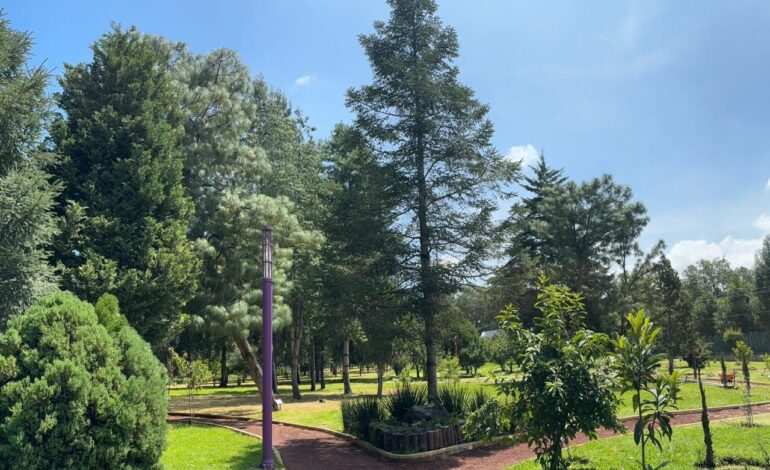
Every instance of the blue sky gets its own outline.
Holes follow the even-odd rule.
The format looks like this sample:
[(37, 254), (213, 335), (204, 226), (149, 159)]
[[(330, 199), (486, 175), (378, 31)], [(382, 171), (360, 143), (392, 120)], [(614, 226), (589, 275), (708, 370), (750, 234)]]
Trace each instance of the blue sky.
[[(701, 257), (725, 256), (735, 265), (750, 265), (763, 236), (770, 230), (770, 1), (632, 2), (580, 1), (522, 2), (510, 0), (439, 1), (440, 17), (459, 32), (461, 77), (490, 108), (496, 131), (494, 142), (503, 153), (529, 158), (542, 148), (552, 165), (564, 167), (570, 177), (581, 180), (607, 173), (633, 188), (636, 197), (647, 206), (651, 221), (641, 240), (645, 247), (664, 238), (674, 265), (680, 268)], [(235, 48), (253, 71), (281, 90), (308, 115), (320, 138), (326, 137), (335, 123), (351, 119), (344, 105), (344, 90), (370, 81), (370, 70), (356, 35), (371, 31), (373, 19), (386, 19), (389, 10), (382, 0), (160, 1), (9, 0), (3, 8), (14, 27), (32, 31), (36, 40), (34, 62), (45, 60), (58, 74), (63, 64), (89, 60), (89, 44), (109, 28), (110, 21), (136, 25), (143, 31), (186, 42), (194, 51), (205, 52), (217, 47)]]

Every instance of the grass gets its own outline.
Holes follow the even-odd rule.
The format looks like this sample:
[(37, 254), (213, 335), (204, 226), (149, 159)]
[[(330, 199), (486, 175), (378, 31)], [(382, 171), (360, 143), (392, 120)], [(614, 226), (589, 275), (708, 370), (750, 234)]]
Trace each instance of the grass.
[[(764, 362), (758, 361), (752, 361), (749, 365), (750, 378), (753, 383), (770, 383), (770, 373), (766, 368)], [(719, 380), (719, 374), (721, 374), (721, 367), (718, 355), (715, 355), (703, 371), (703, 377), (715, 380)], [(736, 383), (740, 383), (744, 382), (740, 363), (727, 359), (725, 360), (727, 372), (735, 372)], [(691, 370), (683, 360), (675, 360), (674, 364), (675, 368), (683, 374), (692, 374), (692, 368)], [(662, 362), (662, 369), (666, 370), (668, 366), (666, 362)]]
[[(275, 420), (326, 428), (342, 431), (340, 404), (343, 389), (340, 375), (328, 378), (326, 390), (310, 392), (308, 381), (303, 381), (301, 388), (303, 398), (297, 401), (292, 398), (290, 384), (286, 379), (279, 381), (279, 392), (284, 402), (283, 409), (273, 415)], [(255, 386), (227, 387), (204, 387), (194, 399), (196, 411), (200, 412), (236, 416), (260, 417), (261, 407)], [(715, 386), (708, 386), (707, 391), (709, 406), (713, 407), (742, 403), (742, 389), (725, 389)], [(355, 395), (374, 395), (376, 391), (376, 377), (374, 373), (359, 374), (354, 368), (351, 375), (352, 387)], [(697, 385), (693, 383), (685, 383), (683, 387), (681, 399), (679, 406), (680, 410), (699, 409), (700, 401)], [(493, 381), (481, 377), (464, 377), (461, 382), (472, 388), (480, 388), (491, 396), (497, 395)], [(176, 388), (170, 391), (171, 400), (169, 409), (173, 412), (187, 412), (186, 389)], [(770, 387), (753, 387), (752, 394), (754, 402), (770, 401)], [(631, 399), (629, 394), (623, 401), (618, 411), (620, 417), (632, 416)], [(394, 374), (390, 373), (384, 379), (384, 393), (389, 393), (398, 383)], [(499, 366), (487, 364), (484, 370), (499, 370)]]
[(169, 425), (167, 440), (168, 446), (161, 459), (162, 466), (167, 470), (226, 469), (249, 469), (256, 468), (261, 461), (262, 456), (261, 452), (262, 446), (261, 440), (223, 428), (211, 426), (173, 423)]
[[(741, 419), (736, 419), (713, 422), (712, 427), (716, 460), (719, 469), (745, 469), (766, 468), (764, 450), (770, 451), (770, 415), (759, 415), (755, 417), (756, 426), (752, 428), (743, 427)], [(628, 434), (623, 436), (606, 438), (573, 447), (570, 453), (582, 463), (573, 465), (572, 469), (636, 469), (640, 467), (637, 461), (641, 450), (634, 444), (632, 435)], [(666, 470), (692, 470), (703, 459), (704, 451), (702, 427), (698, 424), (675, 427), (672, 441), (664, 443), (663, 452), (659, 454), (654, 446), (648, 447), (649, 462), (656, 466), (664, 461), (669, 461)], [(540, 470), (540, 465), (531, 460), (508, 468), (510, 470)]]

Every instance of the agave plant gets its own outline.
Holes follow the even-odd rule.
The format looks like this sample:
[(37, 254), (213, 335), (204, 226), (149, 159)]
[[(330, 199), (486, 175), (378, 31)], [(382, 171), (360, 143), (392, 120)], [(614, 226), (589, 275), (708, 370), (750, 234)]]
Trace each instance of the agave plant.
[(397, 422), (404, 422), (406, 413), (409, 409), (416, 405), (426, 405), (428, 400), (427, 391), (424, 386), (415, 386), (408, 383), (397, 386), (393, 393), (387, 399), (385, 405), (392, 419)]
[(370, 396), (365, 396), (349, 399), (344, 399), (341, 403), (341, 408), (343, 428), (346, 433), (351, 434), (366, 440), (369, 440), (369, 423), (377, 421), (382, 421), (384, 417), (384, 408), (379, 398)]

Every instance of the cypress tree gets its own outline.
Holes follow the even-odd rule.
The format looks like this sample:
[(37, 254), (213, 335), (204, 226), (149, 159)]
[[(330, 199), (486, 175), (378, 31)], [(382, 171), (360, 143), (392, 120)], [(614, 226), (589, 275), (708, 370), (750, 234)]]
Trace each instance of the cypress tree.
[(187, 239), (188, 224), (192, 213), (192, 203), (185, 197), (182, 182), (183, 161), (180, 143), (182, 129), (179, 123), (178, 102), (173, 92), (168, 72), (169, 48), (131, 28), (126, 30), (115, 27), (92, 45), (93, 59), (89, 64), (66, 65), (57, 102), (66, 115), (57, 121), (52, 133), (56, 148), (64, 160), (55, 173), (67, 184), (61, 197), (61, 210), (65, 217), (64, 231), (57, 247), (57, 258), (61, 264), (66, 288), (91, 301), (108, 291), (117, 295), (131, 325), (158, 350), (162, 350), (168, 333), (180, 318), (183, 307), (195, 292), (199, 264)]

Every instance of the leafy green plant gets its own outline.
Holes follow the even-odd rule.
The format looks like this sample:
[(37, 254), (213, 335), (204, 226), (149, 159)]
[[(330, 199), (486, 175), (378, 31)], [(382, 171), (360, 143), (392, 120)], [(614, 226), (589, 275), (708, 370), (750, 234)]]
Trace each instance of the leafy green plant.
[(743, 340), (738, 340), (733, 350), (733, 352), (737, 361), (740, 362), (747, 392), (750, 397), (751, 386), (749, 365), (753, 355), (753, 351)]
[(464, 386), (457, 384), (453, 384), (451, 385), (443, 385), (439, 387), (438, 392), (439, 403), (451, 414), (458, 416), (463, 414), (466, 410), (469, 397), (468, 389)]
[(729, 378), (726, 365), (724, 358), (724, 354), (720, 352), (720, 364), (721, 372), (720, 379), (722, 384), (725, 388), (727, 387), (729, 382)]
[(677, 371), (670, 375), (658, 373), (659, 364), (665, 355), (655, 353), (655, 341), (660, 333), (660, 328), (655, 328), (649, 317), (645, 314), (641, 309), (637, 314), (629, 313), (627, 319), (630, 328), (628, 334), (613, 341), (616, 351), (616, 370), (623, 385), (623, 392), (633, 392), (633, 409), (638, 412), (638, 419), (634, 429), (634, 442), (641, 447), (641, 465), (643, 470), (652, 469), (646, 462), (646, 443), (651, 442), (661, 449), (661, 437), (671, 439), (672, 432), (671, 421), (672, 416), (671, 411), (675, 410), (680, 386)]
[[(563, 446), (581, 432), (594, 439), (600, 427), (620, 430), (621, 426), (615, 414), (618, 403), (614, 390), (613, 376), (602, 359), (609, 341), (606, 336), (584, 329), (584, 306), (581, 296), (564, 286), (549, 284), (545, 276), (538, 280), (538, 293), (535, 306), (543, 315), (535, 319), (535, 331), (524, 326), (516, 310), (509, 305), (498, 317), (502, 327), (510, 333), (512, 340), (512, 356), (521, 373), (520, 377), (498, 384), (500, 391), (508, 397), (512, 404), (499, 419), (517, 423), (524, 430), (528, 443), (535, 448), (537, 460), (544, 469), (558, 470), (568, 467), (568, 460), (562, 454)], [(488, 410), (496, 405), (490, 404), (480, 409)]]
[(383, 421), (384, 417), (384, 411), (381, 400), (376, 397), (365, 396), (354, 398), (346, 398), (342, 400), (341, 405), (343, 428), (346, 433), (351, 434), (369, 441), (369, 426), (371, 422)]
[(766, 373), (770, 373), (770, 354), (764, 353), (760, 356), (762, 360), (764, 365), (764, 369)]
[(114, 297), (105, 295), (95, 308), (68, 293), (60, 293), (39, 301), (24, 313), (11, 318), (0, 336), (0, 413), (0, 464), (3, 468), (43, 469), (58, 468), (156, 468), (165, 445), (167, 402), (165, 369), (152, 353), (148, 344), (123, 319)]
[(442, 380), (454, 383), (458, 383), (460, 379), (461, 369), (460, 363), (457, 357), (448, 355), (441, 358), (438, 365), (439, 375)]
[(736, 346), (737, 342), (743, 338), (743, 334), (740, 329), (736, 328), (728, 327), (730, 328), (726, 328), (722, 334), (723, 341), (728, 347), (732, 349)]
[(427, 391), (424, 386), (417, 386), (408, 384), (398, 385), (394, 391), (386, 398), (385, 405), (388, 413), (394, 422), (403, 422), (407, 411), (415, 405), (426, 405), (428, 401)]
[(512, 419), (514, 412), (510, 403), (503, 403), (497, 400), (487, 400), (467, 416), (465, 424), (462, 429), (463, 434), (468, 441), (484, 440), (489, 441), (492, 437), (503, 436), (512, 433), (514, 429), (514, 425)]
[(483, 389), (475, 389), (473, 392), (469, 393), (466, 403), (465, 415), (467, 416), (474, 412), (483, 406), (487, 402), (491, 400), (491, 398), (487, 396)]
[(190, 420), (191, 424), (194, 416), (193, 396), (199, 392), (203, 385), (212, 378), (212, 374), (207, 362), (200, 360), (188, 360), (186, 353), (182, 355), (180, 355), (170, 347), (169, 352), (173, 362), (178, 372), (178, 376), (185, 382), (188, 393), (188, 404), (190, 411)]

